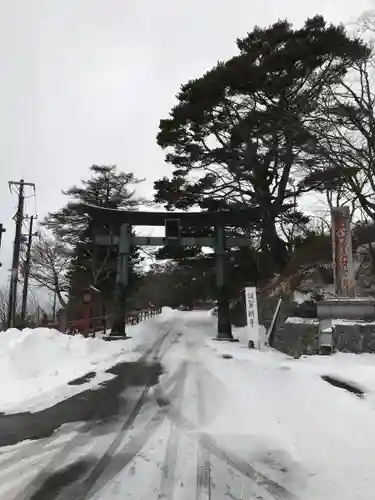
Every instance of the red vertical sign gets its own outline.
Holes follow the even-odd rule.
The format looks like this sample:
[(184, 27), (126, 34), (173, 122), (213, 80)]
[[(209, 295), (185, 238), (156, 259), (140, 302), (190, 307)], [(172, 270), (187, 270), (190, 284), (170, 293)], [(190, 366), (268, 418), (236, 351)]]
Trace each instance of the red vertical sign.
[(338, 296), (345, 297), (353, 297), (355, 292), (355, 286), (352, 257), (352, 246), (349, 207), (338, 207), (333, 209), (331, 214), (332, 218), (332, 232), (333, 254), (335, 291)]

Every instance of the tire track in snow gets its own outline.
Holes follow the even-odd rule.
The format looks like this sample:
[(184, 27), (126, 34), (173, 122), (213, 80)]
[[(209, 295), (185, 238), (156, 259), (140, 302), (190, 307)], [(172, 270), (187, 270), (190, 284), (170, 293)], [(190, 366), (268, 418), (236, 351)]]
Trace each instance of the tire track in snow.
[(31, 456), (33, 459), (50, 451), (60, 449), (62, 445), (69, 443), (73, 440), (77, 439), (78, 432), (85, 432), (86, 428), (86, 424), (78, 423), (73, 425), (77, 428), (70, 430), (66, 430), (67, 434), (75, 434), (75, 436), (62, 441), (63, 434), (55, 435), (48, 438), (43, 438), (43, 443), (38, 440), (32, 441), (24, 446), (22, 449), (15, 451), (9, 450), (8, 452), (4, 452), (4, 458), (0, 457), (0, 474), (2, 475), (8, 469), (20, 464), (24, 460), (28, 460)]
[[(84, 487), (80, 486), (80, 491), (75, 493), (73, 497), (70, 491), (67, 496), (61, 497), (61, 500), (84, 500), (90, 498), (94, 495), (107, 483), (111, 480), (135, 458), (163, 423), (168, 413), (168, 407), (164, 405), (160, 401), (161, 407), (155, 408), (155, 413), (146, 425), (134, 436), (129, 441), (121, 450), (115, 449), (111, 455), (103, 455), (100, 469), (95, 466), (88, 478), (84, 482)], [(169, 394), (170, 399), (174, 400), (181, 392), (185, 379), (186, 366), (183, 364), (170, 379), (167, 380), (166, 385), (168, 387), (174, 383), (174, 385)], [(118, 446), (124, 438), (124, 433), (121, 433)]]
[[(69, 487), (59, 496), (59, 500), (82, 500), (91, 497), (133, 460), (161, 425), (165, 418), (168, 410), (167, 406), (161, 409), (157, 405), (154, 415), (144, 427), (120, 450), (117, 450), (124, 437), (124, 433), (129, 429), (129, 425), (124, 429), (120, 429), (115, 438), (102, 456), (91, 470), (88, 476), (79, 484), (74, 484)], [(184, 383), (186, 368), (183, 362), (177, 371), (166, 381), (165, 386), (167, 390), (175, 384), (168, 395), (173, 401), (181, 392), (181, 388)], [(174, 344), (181, 334), (177, 334), (172, 340), (170, 344), (159, 358), (160, 361), (173, 344)], [(133, 421), (139, 415), (138, 411)]]
[[(164, 461), (162, 468), (163, 473), (158, 496), (158, 499), (174, 500), (175, 480), (175, 476), (177, 461), (177, 455), (180, 432), (180, 428), (176, 426), (174, 422), (170, 420), (171, 430), (167, 443)], [(188, 362), (184, 362), (181, 367), (181, 373), (178, 385), (178, 397), (175, 401), (175, 406), (177, 411), (181, 412), (181, 410), (184, 394), (184, 390), (188, 369)]]
[[(30, 498), (42, 487), (44, 482), (57, 470), (59, 470), (59, 466), (70, 453), (78, 447), (83, 447), (94, 438), (89, 433), (98, 423), (94, 421), (89, 421), (80, 429), (80, 433), (66, 443), (42, 469), (34, 480), (30, 482), (25, 490), (12, 499), (15, 500), (26, 500)], [(145, 401), (150, 386), (147, 383), (138, 399), (137, 399), (120, 430), (121, 435), (131, 426), (141, 409)], [(172, 330), (169, 330), (154, 342), (140, 357), (137, 361), (141, 362), (146, 361), (149, 356), (153, 355), (153, 358), (160, 359), (159, 355), (164, 342), (170, 334)], [(45, 444), (41, 444), (41, 453), (45, 453), (45, 446), (50, 446), (55, 441), (52, 440)], [(26, 458), (31, 453), (26, 450), (21, 450), (22, 458)], [(21, 456), (12, 457), (12, 464), (21, 459)], [(163, 356), (173, 344), (171, 343), (164, 351)], [(178, 333), (173, 340), (179, 336)], [(73, 496), (68, 499), (72, 500)], [(56, 436), (55, 440), (59, 439)]]
[[(201, 437), (199, 437), (198, 444), (197, 471), (196, 500), (211, 500), (211, 468), (210, 453), (203, 445)], [(204, 392), (202, 384), (203, 371), (199, 360), (196, 360), (196, 375), (197, 397), (198, 421), (198, 428), (205, 424), (205, 403)]]
[[(188, 366), (186, 361), (166, 383), (163, 389), (158, 385), (156, 400), (159, 406), (159, 411), (151, 419), (144, 429), (136, 436), (121, 450), (116, 455), (112, 464), (111, 472), (104, 475), (95, 483), (94, 488), (89, 491), (90, 496), (81, 497), (71, 496), (61, 498), (61, 500), (86, 500), (96, 493), (109, 481), (132, 461), (162, 424), (165, 418), (169, 418), (180, 430), (191, 433), (193, 430), (192, 436), (197, 436), (201, 454), (199, 460), (200, 467), (197, 473), (197, 500), (208, 500), (212, 498), (211, 481), (211, 469), (210, 456), (213, 456), (251, 481), (258, 493), (252, 492), (255, 498), (273, 500), (297, 500), (297, 497), (285, 488), (256, 470), (250, 464), (219, 446), (211, 436), (197, 432), (197, 426), (181, 415), (180, 398), (175, 403), (175, 394), (179, 395), (186, 379)], [(174, 485), (174, 470), (176, 461), (177, 439), (171, 439), (170, 435), (164, 462), (164, 471), (169, 471), (162, 479), (161, 491), (158, 498), (173, 499)], [(201, 381), (202, 372), (197, 379), (200, 403), (203, 407), (198, 410), (203, 420), (204, 416), (204, 396)], [(175, 378), (176, 383), (173, 389), (168, 394), (168, 388)]]
[[(285, 488), (256, 470), (252, 465), (237, 457), (231, 452), (220, 447), (212, 437), (207, 434), (200, 433), (196, 426), (182, 415), (176, 408), (174, 408), (171, 401), (169, 401), (170, 409), (167, 416), (172, 419), (183, 431), (191, 433), (191, 436), (197, 436), (198, 441), (203, 448), (209, 453), (239, 472), (244, 476), (252, 480), (259, 487), (265, 489), (266, 494), (270, 494), (274, 500), (297, 500), (296, 496)], [(168, 402), (168, 396), (163, 394), (163, 400)]]
[[(168, 406), (159, 398), (160, 407), (157, 407), (153, 416), (143, 428), (133, 436), (123, 448), (117, 452), (105, 473), (98, 479), (89, 492), (92, 495), (96, 494), (105, 484), (111, 480), (136, 457), (162, 424), (167, 416), (168, 410)], [(179, 369), (169, 378), (165, 384), (166, 389), (173, 385), (168, 397), (172, 400), (179, 395), (182, 386), (184, 382), (184, 367), (182, 364)]]
[[(109, 470), (98, 478), (91, 489), (87, 492), (87, 496), (73, 496), (59, 497), (63, 500), (86, 500), (99, 491), (102, 487), (131, 462), (147, 443), (161, 425), (166, 417), (172, 421), (177, 428), (186, 432), (197, 431), (197, 427), (182, 415), (180, 405), (182, 400), (180, 396), (186, 380), (188, 363), (184, 362), (166, 382), (163, 389), (159, 385), (156, 389), (156, 400), (159, 406), (159, 410), (151, 419), (144, 429), (139, 433), (121, 450), (113, 458), (109, 465)], [(249, 464), (236, 456), (228, 450), (221, 448), (210, 435), (193, 432), (192, 436), (197, 435), (200, 449), (204, 453), (200, 455), (201, 467), (199, 473), (200, 487), (197, 483), (197, 500), (211, 499), (211, 482), (207, 482), (210, 477), (211, 464), (209, 458), (211, 454), (252, 481), (257, 490), (264, 490), (263, 494), (256, 497), (277, 500), (296, 500), (297, 497), (275, 482), (257, 471)], [(170, 436), (167, 446), (163, 470), (168, 472), (163, 476), (159, 498), (173, 499), (174, 481), (174, 470), (176, 462), (177, 438)], [(198, 390), (201, 404), (205, 401), (201, 381), (201, 373), (198, 378), (200, 386)], [(204, 417), (204, 407), (200, 407), (199, 411), (203, 420)], [(175, 382), (175, 386), (168, 392), (169, 387)], [(177, 404), (174, 400), (177, 395)]]

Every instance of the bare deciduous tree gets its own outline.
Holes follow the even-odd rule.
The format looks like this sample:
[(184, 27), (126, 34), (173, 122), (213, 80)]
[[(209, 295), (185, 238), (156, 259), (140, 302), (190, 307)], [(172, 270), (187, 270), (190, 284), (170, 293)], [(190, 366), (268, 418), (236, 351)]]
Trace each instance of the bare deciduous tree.
[[(343, 205), (350, 205), (352, 214), (359, 209), (365, 212), (366, 216), (375, 221), (375, 52), (369, 50), (367, 55), (351, 64), (349, 71), (342, 79), (340, 87), (327, 87), (322, 104), (317, 111), (311, 125), (313, 139), (316, 155), (313, 164), (309, 166), (311, 173), (303, 182), (310, 188), (314, 186), (326, 194), (328, 206)], [(375, 11), (372, 15), (368, 13), (360, 19), (360, 27), (358, 31), (362, 34), (371, 31), (375, 34)]]
[(5, 329), (6, 323), (7, 323), (8, 305), (8, 292), (6, 288), (2, 288), (1, 290), (0, 288), (0, 329)]
[(66, 300), (65, 296), (69, 289), (69, 282), (67, 274), (72, 257), (71, 251), (66, 245), (62, 244), (55, 239), (47, 236), (43, 236), (34, 243), (31, 252), (31, 257), (30, 278), (37, 286), (46, 288), (56, 294), (57, 299), (62, 307), (66, 307)]
[[(5, 287), (0, 288), (0, 330), (6, 329), (8, 321), (9, 296), (9, 291), (8, 287), (4, 286)], [(20, 291), (19, 291), (16, 303), (16, 327), (19, 327), (21, 324), (20, 318), (21, 306), (21, 295)], [(38, 302), (38, 298), (32, 295), (30, 302), (34, 311)]]

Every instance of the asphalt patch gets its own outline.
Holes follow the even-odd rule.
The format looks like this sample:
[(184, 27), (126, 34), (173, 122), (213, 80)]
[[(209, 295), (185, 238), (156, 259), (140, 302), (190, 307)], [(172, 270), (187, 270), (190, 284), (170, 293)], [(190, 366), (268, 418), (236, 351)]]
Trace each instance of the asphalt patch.
[(343, 389), (349, 392), (354, 394), (358, 397), (363, 398), (364, 396), (364, 392), (361, 388), (346, 381), (344, 381), (335, 377), (326, 375), (323, 375), (321, 378), (328, 383), (335, 387)]
[(147, 363), (143, 361), (125, 362), (117, 365), (106, 371), (116, 376), (96, 388), (84, 391), (49, 408), (33, 413), (28, 412), (15, 414), (0, 415), (0, 447), (12, 445), (25, 440), (32, 440), (44, 438), (51, 436), (53, 432), (64, 424), (73, 422), (90, 421), (99, 423), (108, 422), (127, 412), (128, 403), (125, 390), (130, 387), (141, 386), (151, 386), (156, 385), (163, 370), (160, 362)]

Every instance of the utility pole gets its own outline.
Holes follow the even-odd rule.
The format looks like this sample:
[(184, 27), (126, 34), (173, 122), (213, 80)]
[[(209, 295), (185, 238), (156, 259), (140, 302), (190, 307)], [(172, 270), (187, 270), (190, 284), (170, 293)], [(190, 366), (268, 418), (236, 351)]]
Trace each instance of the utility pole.
[(38, 234), (33, 232), (33, 224), (34, 218), (32, 215), (30, 218), (28, 238), (27, 244), (25, 264), (24, 265), (24, 281), (22, 299), (21, 320), (23, 325), (26, 317), (27, 307), (28, 285), (29, 280), (30, 268), (31, 254), (32, 238)]
[(13, 254), (10, 281), (8, 315), (8, 328), (14, 327), (16, 318), (17, 296), (18, 273), (19, 269), (20, 251), (22, 236), (22, 225), (24, 218), (24, 192), (25, 186), (32, 186), (35, 190), (35, 184), (25, 182), (22, 178), (19, 182), (11, 181), (9, 183), (10, 188), (13, 185), (19, 186), (18, 195), (18, 206), (15, 218), (16, 225), (15, 232), (15, 236), (13, 248)]

